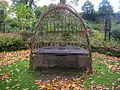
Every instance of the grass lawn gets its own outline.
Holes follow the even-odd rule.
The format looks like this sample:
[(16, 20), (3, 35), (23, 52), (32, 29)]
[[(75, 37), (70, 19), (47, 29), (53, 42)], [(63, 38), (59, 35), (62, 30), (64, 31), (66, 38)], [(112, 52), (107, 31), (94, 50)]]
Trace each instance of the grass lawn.
[(29, 61), (19, 61), (15, 63), (8, 66), (6, 66), (1, 68), (2, 71), (0, 73), (2, 75), (4, 75), (3, 80), (0, 80), (0, 90), (37, 90), (37, 86), (34, 82), (34, 81), (37, 76), (36, 77), (37, 73), (35, 72), (30, 71), (27, 69)]
[[(64, 90), (92, 90), (90, 89), (94, 88), (94, 90), (100, 90), (100, 88), (102, 88), (101, 90), (118, 90), (118, 85), (120, 85), (120, 72), (119, 74), (120, 61), (114, 60), (108, 60), (111, 59), (110, 57), (106, 58), (107, 57), (100, 55), (102, 54), (94, 54), (93, 57), (93, 69), (94, 73), (91, 75), (87, 76), (84, 74), (85, 75), (80, 75), (79, 73), (65, 72), (57, 74), (43, 74), (40, 72), (30, 71), (29, 68), (29, 63), (28, 56), (25, 56), (25, 52), (29, 52), (27, 51), (19, 51), (18, 50), (17, 55), (22, 57), (21, 58), (16, 56), (16, 54), (15, 52), (11, 52), (15, 54), (13, 55), (7, 53), (6, 56), (8, 55), (8, 56), (10, 55), (12, 59), (16, 59), (11, 63), (6, 65), (2, 64), (4, 66), (0, 67), (0, 90), (39, 90), (41, 87), (41, 90), (61, 90), (57, 88), (63, 88), (61, 89)], [(48, 79), (46, 80), (41, 81), (43, 76), (45, 76), (43, 77)], [(0, 61), (3, 61), (8, 57), (4, 57), (4, 59), (1, 59)], [(51, 76), (55, 78), (49, 80), (49, 76), (50, 78)], [(71, 76), (72, 77), (68, 77), (67, 74), (70, 74)], [(21, 60), (24, 58), (26, 58), (26, 60)], [(1, 53), (0, 56), (2, 56)], [(21, 55), (24, 54), (23, 56)], [(8, 62), (7, 60), (6, 63)], [(117, 68), (116, 66), (117, 64)], [(59, 80), (58, 78), (59, 76)], [(1, 65), (1, 62), (0, 63)], [(61, 87), (60, 86), (61, 84)], [(45, 89), (46, 88), (48, 89)]]

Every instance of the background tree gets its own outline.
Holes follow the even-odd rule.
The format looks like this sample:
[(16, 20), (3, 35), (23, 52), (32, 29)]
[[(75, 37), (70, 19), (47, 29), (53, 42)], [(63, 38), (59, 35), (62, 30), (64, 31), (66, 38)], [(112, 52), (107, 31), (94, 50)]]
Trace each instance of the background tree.
[(4, 1), (0, 1), (0, 32), (5, 32), (5, 20), (7, 16), (7, 13), (6, 13), (8, 6), (8, 2), (3, 0)]
[(107, 14), (111, 14), (115, 11), (113, 11), (113, 7), (111, 6), (109, 1), (107, 0), (103, 0), (99, 5), (99, 13), (101, 14), (105, 14), (103, 15)]
[(8, 2), (6, 1), (0, 1), (0, 9), (6, 9), (8, 6)]
[(82, 9), (85, 14), (89, 14), (94, 13), (95, 9), (94, 11), (94, 5), (88, 0), (87, 0), (82, 7)]
[(70, 3), (76, 6), (78, 6), (79, 2), (78, 4), (79, 0), (70, 0)]
[(27, 5), (31, 8), (36, 8), (38, 6), (36, 4), (37, 0), (12, 0), (13, 4), (17, 4), (22, 3)]
[(35, 16), (32, 10), (31, 11), (31, 7), (30, 9), (26, 4), (20, 3), (21, 4), (17, 4), (13, 6), (12, 7), (11, 9), (14, 14), (15, 12), (15, 17), (13, 18), (17, 21), (16, 22), (20, 28), (21, 30), (25, 30), (27, 26), (28, 27), (31, 26), (35, 19)]
[(39, 19), (42, 12), (45, 10), (46, 6), (42, 6), (44, 7), (37, 7), (34, 12), (36, 16), (37, 19)]
[[(73, 4), (77, 6), (79, 1), (80, 0), (70, 0), (69, 4), (70, 3)], [(60, 3), (65, 4), (66, 4), (66, 0), (60, 0)], [(53, 0), (51, 1), (55, 1), (57, 0)]]
[[(101, 20), (104, 25), (104, 40), (108, 39), (107, 38), (108, 36), (110, 41), (111, 31), (111, 15), (112, 15), (114, 11), (113, 12), (113, 7), (111, 6), (109, 1), (107, 0), (103, 0), (99, 5), (99, 10), (100, 16), (103, 18)], [(108, 27), (109, 27), (109, 28), (108, 29)]]
[(87, 0), (82, 7), (83, 14), (83, 18), (89, 20), (95, 21), (96, 20), (96, 16), (94, 8), (94, 5), (88, 0)]

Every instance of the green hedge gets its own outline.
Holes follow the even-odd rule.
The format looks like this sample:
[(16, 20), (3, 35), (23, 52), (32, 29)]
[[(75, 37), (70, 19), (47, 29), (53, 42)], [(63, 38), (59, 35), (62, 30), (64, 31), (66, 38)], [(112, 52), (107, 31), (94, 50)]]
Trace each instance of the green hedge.
[(120, 42), (120, 24), (115, 25), (112, 29), (112, 33), (111, 33), (113, 38), (117, 41)]
[[(28, 37), (27, 38), (23, 36), (25, 35), (26, 37), (26, 34), (22, 35), (16, 34), (17, 35), (11, 34), (13, 35), (7, 34), (5, 35), (0, 35), (0, 52), (7, 51), (13, 51), (17, 50), (28, 49), (29, 47), (30, 41), (30, 39), (28, 43), (28, 39), (27, 41)], [(109, 55), (114, 56), (120, 57), (120, 46), (118, 45), (114, 45), (114, 47), (112, 43), (111, 45), (106, 43), (98, 45), (94, 43), (93, 45), (92, 43), (92, 47), (91, 47), (93, 52), (99, 52), (100, 53)], [(30, 37), (31, 37), (31, 33), (30, 36), (28, 35)]]
[(25, 45), (25, 41), (23, 41), (22, 37), (18, 36), (13, 37), (11, 36), (0, 36), (0, 52), (7, 51), (13, 51), (18, 50), (25, 49), (28, 47)]
[(92, 48), (92, 52), (98, 52), (99, 53), (108, 55), (113, 56), (120, 57), (120, 50), (113, 48), (109, 46), (110, 47), (104, 47), (92, 45), (91, 48)]
[(120, 44), (117, 42), (112, 38), (111, 37), (111, 41), (104, 41), (104, 33), (96, 30), (93, 30), (93, 32), (90, 38), (92, 51), (94, 52), (98, 52), (104, 54), (113, 56), (120, 57)]

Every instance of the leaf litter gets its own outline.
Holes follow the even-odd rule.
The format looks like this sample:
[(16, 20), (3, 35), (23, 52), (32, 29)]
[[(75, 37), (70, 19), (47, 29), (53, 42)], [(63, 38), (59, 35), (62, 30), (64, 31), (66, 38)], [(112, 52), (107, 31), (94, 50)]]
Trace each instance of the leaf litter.
[[(38, 90), (61, 90), (59, 89), (64, 90), (86, 90), (83, 84), (83, 79), (84, 81), (85, 76), (66, 76), (58, 74), (47, 74), (42, 76), (46, 77), (50, 77), (50, 78), (52, 77), (53, 79), (43, 80), (35, 80), (35, 84), (39, 85), (38, 86)], [(8, 66), (16, 62), (21, 60), (22, 61), (29, 60), (29, 58), (30, 50), (21, 50), (23, 51), (9, 52), (4, 52), (0, 53), (0, 65), (1, 67)], [(92, 52), (93, 62), (96, 62), (100, 64), (104, 64), (111, 70), (115, 72), (120, 74), (120, 58), (112, 56), (108, 56), (103, 54), (100, 54), (96, 52), (94, 52), (93, 54)], [(97, 86), (94, 82), (92, 85), (91, 83), (91, 90), (103, 90), (103, 88), (107, 90), (107, 89), (104, 84), (102, 85)], [(8, 73), (2, 73), (4, 74), (0, 74), (0, 80), (10, 79), (10, 74)], [(113, 84), (111, 88), (111, 90), (114, 90), (115, 89), (114, 84)], [(30, 67), (28, 65), (24, 67), (27, 69)], [(118, 85), (117, 89), (119, 89), (120, 87), (120, 85)], [(101, 57), (103, 60), (104, 61), (100, 61)], [(2, 72), (2, 69), (0, 69), (0, 72)], [(118, 78), (118, 81), (120, 81), (120, 78)]]

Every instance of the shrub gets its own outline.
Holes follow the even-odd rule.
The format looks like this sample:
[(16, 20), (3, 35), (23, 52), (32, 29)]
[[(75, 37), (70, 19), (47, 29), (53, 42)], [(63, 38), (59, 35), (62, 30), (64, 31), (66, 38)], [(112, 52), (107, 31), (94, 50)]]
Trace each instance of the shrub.
[(27, 30), (22, 30), (21, 29), (20, 34), (22, 37), (24, 41), (26, 41), (32, 37), (33, 36), (33, 32), (31, 32)]
[(90, 39), (91, 39), (91, 43), (95, 44), (98, 43), (96, 44), (101, 43), (102, 43), (104, 39), (104, 33), (101, 32), (96, 30), (91, 31), (93, 32)]
[(114, 39), (110, 39), (112, 40), (108, 42), (109, 41), (104, 41), (104, 33), (96, 30), (93, 30), (93, 33), (90, 38), (92, 51), (94, 52), (98, 52), (104, 54), (113, 56), (120, 57), (120, 44), (118, 44)]
[(120, 50), (115, 49), (107, 46), (108, 47), (98, 46), (92, 45), (92, 52), (96, 52), (108, 55), (113, 56), (120, 57)]
[(100, 30), (100, 24), (92, 24), (92, 28), (95, 30)]
[(88, 27), (88, 26), (95, 30), (100, 30), (100, 24), (94, 22), (86, 21), (86, 27)]
[(120, 24), (117, 24), (116, 26), (112, 28), (112, 36), (115, 40), (120, 42)]
[(23, 41), (22, 37), (18, 36), (20, 35), (16, 36), (5, 35), (1, 35), (0, 38), (0, 52), (5, 51), (12, 51), (24, 49), (28, 48), (25, 46), (25, 42)]
[(8, 33), (11, 32), (18, 32), (19, 30), (19, 28), (17, 27), (11, 27), (10, 25), (8, 26), (8, 24), (6, 27), (6, 31), (4, 31)]

